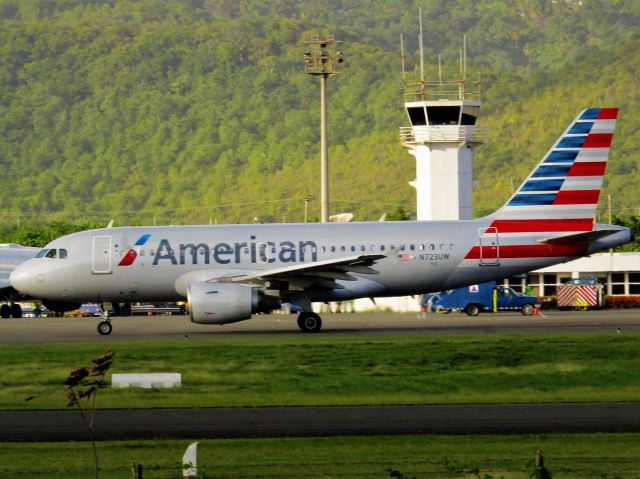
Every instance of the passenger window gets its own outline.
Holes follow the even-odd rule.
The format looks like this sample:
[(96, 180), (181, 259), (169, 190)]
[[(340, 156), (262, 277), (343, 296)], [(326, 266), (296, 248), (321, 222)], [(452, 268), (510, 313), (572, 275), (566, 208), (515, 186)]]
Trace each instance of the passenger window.
[(380, 251), (385, 251), (385, 246), (383, 245), (380, 246)]
[(48, 253), (46, 255), (47, 258), (55, 259), (57, 256), (57, 250), (55, 249), (50, 249)]
[(67, 255), (67, 250), (65, 249), (59, 249), (59, 258), (62, 259), (66, 259)]
[(366, 251), (366, 247), (363, 245), (360, 246), (360, 251), (363, 252), (365, 252)]
[(351, 247), (351, 251), (354, 252), (356, 251), (356, 248), (353, 244)]
[(429, 247), (430, 251), (434, 251), (435, 250), (435, 246), (434, 244), (430, 244)]
[(409, 247), (410, 251), (415, 251), (415, 245), (413, 244), (412, 243)]
[(41, 258), (45, 256), (48, 251), (48, 249), (43, 249), (37, 254), (36, 258)]
[(331, 252), (335, 252), (336, 251), (336, 247), (335, 246), (331, 246)]
[(345, 252), (346, 251), (346, 247), (345, 246), (341, 246), (341, 252)]
[(323, 253), (326, 252), (326, 248), (325, 246), (321, 246), (321, 250)]

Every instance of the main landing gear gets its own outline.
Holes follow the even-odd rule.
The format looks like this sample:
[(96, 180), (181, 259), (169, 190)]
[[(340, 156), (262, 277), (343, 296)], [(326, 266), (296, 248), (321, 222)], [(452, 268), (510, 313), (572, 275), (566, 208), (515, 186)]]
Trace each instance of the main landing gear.
[(22, 310), (20, 305), (16, 303), (10, 304), (2, 304), (0, 307), (0, 317), (5, 318), (13, 317), (14, 318), (22, 318)]
[(299, 314), (297, 321), (298, 326), (303, 332), (308, 333), (316, 333), (320, 331), (322, 325), (322, 321), (319, 315), (315, 313), (311, 312), (306, 312), (304, 311)]

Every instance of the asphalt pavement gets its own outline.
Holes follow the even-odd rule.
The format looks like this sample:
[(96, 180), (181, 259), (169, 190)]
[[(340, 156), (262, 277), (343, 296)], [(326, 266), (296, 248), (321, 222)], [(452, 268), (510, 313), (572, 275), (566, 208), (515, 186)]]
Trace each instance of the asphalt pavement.
[[(96, 439), (212, 438), (395, 434), (514, 434), (622, 432), (640, 432), (640, 403), (580, 403), (574, 404), (433, 405), (393, 406), (235, 408), (132, 410), (101, 410), (96, 412), (95, 435)], [(603, 333), (620, 334), (640, 332), (640, 311), (634, 310), (579, 312), (544, 312), (540, 315), (526, 317), (516, 313), (487, 314), (474, 318), (461, 314), (433, 314), (423, 317), (415, 313), (329, 314), (323, 316), (324, 326), (319, 334), (328, 336), (400, 334), (422, 335), (510, 333), (514, 334)], [(113, 318), (114, 331), (109, 337), (96, 334), (97, 318), (29, 318), (0, 320), (0, 344), (88, 341), (111, 343), (122, 340), (165, 339), (182, 340), (193, 338), (217, 341), (235, 337), (301, 336), (294, 315), (257, 315), (252, 320), (222, 326), (192, 325), (186, 316), (162, 316)], [(88, 439), (86, 427), (77, 411), (19, 411), (0, 413), (0, 441), (63, 441)]]
[[(526, 334), (544, 334), (586, 332), (640, 332), (640, 309), (567, 312), (552, 311), (533, 316), (524, 316), (517, 312), (487, 313), (474, 318), (461, 313), (439, 314), (433, 313), (423, 316), (416, 313), (323, 314), (323, 328), (318, 334), (330, 336), (396, 334), (486, 334), (503, 333)], [(85, 341), (110, 342), (124, 340), (200, 338), (225, 340), (230, 337), (299, 335), (304, 334), (298, 328), (295, 315), (256, 315), (250, 320), (224, 325), (205, 325), (190, 323), (188, 316), (164, 316), (138, 316), (113, 318), (113, 333), (108, 336), (100, 336), (96, 329), (100, 318), (38, 318), (0, 319), (0, 343), (25, 343)]]
[[(566, 403), (560, 404), (454, 405), (315, 407), (226, 408), (202, 409), (112, 410), (100, 410), (96, 412), (94, 436), (97, 440), (119, 440), (171, 438), (184, 439), (317, 436), (415, 434), (518, 434), (633, 432), (640, 432), (640, 403)], [(0, 412), (0, 441), (79, 441), (88, 439), (86, 426), (77, 411), (35, 411), (31, 412)]]

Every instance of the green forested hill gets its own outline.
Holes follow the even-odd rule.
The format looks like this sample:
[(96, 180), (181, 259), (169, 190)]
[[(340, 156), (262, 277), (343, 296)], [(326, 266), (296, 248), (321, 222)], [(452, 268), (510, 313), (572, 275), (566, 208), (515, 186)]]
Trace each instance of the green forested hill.
[[(619, 106), (621, 110), (606, 183), (615, 215), (640, 215), (640, 131), (640, 34), (640, 4), (635, 0), (420, 0), (279, 0), (0, 0), (0, 160), (3, 182), (0, 192), (0, 223), (62, 220), (131, 223), (302, 221), (306, 195), (319, 195), (319, 88), (317, 80), (303, 73), (304, 42), (314, 33), (336, 32), (346, 59), (342, 75), (329, 81), (329, 104), (332, 213), (350, 211), (360, 220), (374, 219), (401, 206), (413, 212), (416, 196), (407, 182), (415, 178), (414, 160), (399, 143), (397, 127), (405, 124), (400, 69), (399, 34), (404, 33), (412, 67), (416, 60), (418, 5), (423, 9), (428, 74), (435, 78), (435, 57), (442, 52), (446, 75), (453, 79), (463, 32), (467, 34), (470, 76), (481, 76), (483, 92), (481, 123), (489, 128), (488, 142), (476, 151), (474, 203), (477, 215), (498, 208), (580, 109), (590, 106)], [(311, 201), (311, 218), (319, 216), (318, 200)]]

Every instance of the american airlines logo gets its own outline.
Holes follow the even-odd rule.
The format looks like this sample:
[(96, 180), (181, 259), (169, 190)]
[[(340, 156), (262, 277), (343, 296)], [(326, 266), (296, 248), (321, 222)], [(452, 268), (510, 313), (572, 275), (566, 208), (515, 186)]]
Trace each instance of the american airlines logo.
[[(235, 242), (231, 243), (223, 242), (213, 244), (201, 243), (179, 243), (175, 246), (167, 239), (161, 239), (156, 251), (151, 253), (154, 257), (153, 266), (166, 262), (172, 265), (199, 264), (208, 264), (215, 263), (220, 264), (273, 263), (278, 262), (282, 263), (313, 262), (317, 261), (317, 244), (313, 241), (308, 240), (292, 241), (257, 241), (256, 237), (251, 235), (249, 241)], [(145, 234), (128, 250), (120, 261), (119, 266), (128, 266), (134, 263), (138, 255), (136, 248), (146, 244), (151, 235)]]
[[(137, 252), (134, 248), (130, 248), (125, 254), (118, 265), (121, 266), (128, 266), (132, 264), (137, 257)], [(134, 246), (144, 246), (147, 241), (150, 238), (151, 234), (144, 234), (137, 240)]]

